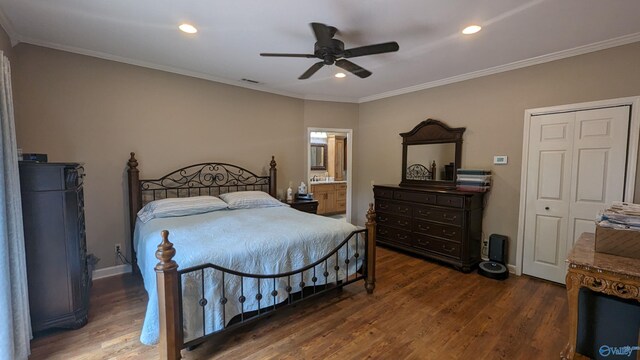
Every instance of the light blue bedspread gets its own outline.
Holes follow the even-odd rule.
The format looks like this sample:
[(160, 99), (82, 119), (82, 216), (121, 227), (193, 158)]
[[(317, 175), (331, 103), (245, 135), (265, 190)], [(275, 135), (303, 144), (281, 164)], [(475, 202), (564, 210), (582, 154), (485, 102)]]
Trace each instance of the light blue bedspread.
[[(181, 269), (206, 263), (210, 263), (241, 272), (257, 274), (275, 274), (299, 269), (325, 256), (351, 233), (356, 227), (343, 221), (306, 213), (287, 207), (215, 211), (210, 213), (180, 217), (153, 219), (145, 224), (138, 222), (135, 230), (134, 241), (138, 262), (149, 298), (146, 314), (140, 339), (142, 343), (150, 345), (158, 342), (159, 332), (158, 303), (154, 267), (158, 261), (155, 257), (157, 246), (161, 241), (160, 231), (167, 229), (170, 233), (169, 238), (176, 250), (175, 260)], [(224, 290), (228, 302), (224, 305), (219, 301), (222, 297), (221, 272), (207, 269), (204, 273), (205, 281), (205, 317), (198, 302), (203, 296), (201, 288), (201, 276), (199, 271), (183, 277), (183, 311), (185, 340), (193, 339), (220, 329), (236, 314), (258, 309), (258, 301), (255, 296), (260, 285), (262, 297), (259, 307), (264, 308), (275, 303), (272, 294), (273, 280), (244, 279), (242, 285), (239, 277), (226, 275)], [(314, 273), (309, 269), (302, 279), (300, 275), (290, 279), (284, 278), (276, 282), (276, 304), (287, 299), (286, 285), (289, 280), (293, 292), (299, 290), (301, 279), (310, 286)], [(344, 278), (347, 267), (345, 263), (347, 249), (343, 247), (339, 255), (340, 270), (336, 276), (334, 255), (327, 264), (330, 274), (326, 280), (330, 282)], [(364, 253), (364, 237), (358, 243), (360, 256), (357, 262), (353, 255), (356, 251), (355, 239), (349, 242), (348, 253), (350, 260), (348, 271), (350, 275), (363, 265)], [(317, 266), (315, 275), (319, 285), (325, 282), (324, 263)], [(243, 305), (238, 301), (241, 285), (246, 300)]]

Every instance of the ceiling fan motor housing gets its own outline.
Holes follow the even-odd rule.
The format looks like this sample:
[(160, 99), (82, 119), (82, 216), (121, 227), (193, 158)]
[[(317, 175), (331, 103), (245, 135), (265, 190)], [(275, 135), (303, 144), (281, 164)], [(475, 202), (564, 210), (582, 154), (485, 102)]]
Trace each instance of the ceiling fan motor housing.
[(314, 52), (315, 56), (324, 60), (325, 65), (331, 65), (335, 62), (336, 58), (342, 57), (342, 55), (344, 52), (344, 43), (337, 39), (331, 39), (330, 46), (323, 46), (319, 45), (319, 42), (316, 42), (314, 46)]

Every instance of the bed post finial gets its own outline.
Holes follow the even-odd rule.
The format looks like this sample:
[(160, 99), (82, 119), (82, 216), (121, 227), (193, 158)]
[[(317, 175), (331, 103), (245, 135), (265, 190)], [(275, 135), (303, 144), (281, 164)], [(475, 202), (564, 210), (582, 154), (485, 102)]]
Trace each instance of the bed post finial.
[(158, 297), (159, 317), (160, 332), (159, 339), (159, 347), (160, 359), (167, 360), (175, 360), (181, 358), (180, 350), (183, 346), (182, 326), (180, 320), (179, 291), (178, 284), (179, 282), (178, 265), (173, 259), (176, 253), (172, 243), (168, 239), (169, 232), (166, 230), (161, 231), (162, 241), (158, 246), (155, 255), (160, 262), (155, 266)]
[(156, 258), (161, 261), (155, 266), (155, 271), (165, 271), (174, 269), (178, 267), (177, 263), (172, 260), (176, 253), (176, 251), (172, 244), (168, 239), (169, 232), (166, 230), (161, 231), (162, 241), (158, 246), (155, 254)]
[(276, 165), (275, 156), (272, 155), (272, 158), (270, 164), (269, 177), (270, 175), (269, 188), (269, 194), (274, 197), (277, 197), (277, 172)]
[(128, 165), (130, 169), (137, 169), (138, 163), (136, 158), (135, 157), (135, 152), (131, 152), (130, 154), (130, 158), (128, 162)]
[(372, 294), (375, 288), (376, 243), (376, 214), (374, 208), (374, 204), (370, 202), (366, 217), (367, 221), (365, 225), (367, 229), (367, 254), (366, 258), (367, 264), (367, 270), (365, 282), (365, 286), (367, 293)]
[(129, 254), (132, 260), (132, 271), (134, 274), (137, 270), (137, 259), (133, 243), (133, 238), (137, 214), (137, 213), (141, 208), (142, 199), (139, 184), (139, 177), (138, 162), (135, 156), (135, 152), (130, 152), (130, 158), (127, 163), (128, 167), (127, 171), (128, 179), (130, 227), (130, 250)]

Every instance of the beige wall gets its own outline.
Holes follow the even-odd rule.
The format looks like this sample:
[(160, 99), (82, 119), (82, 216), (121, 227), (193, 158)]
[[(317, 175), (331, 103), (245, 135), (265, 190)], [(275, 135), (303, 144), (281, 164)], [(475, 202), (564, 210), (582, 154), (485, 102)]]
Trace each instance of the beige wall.
[[(48, 152), (50, 161), (84, 162), (87, 175), (85, 193), (88, 249), (102, 259), (98, 268), (115, 265), (114, 244), (121, 242), (128, 251), (129, 242), (126, 200), (126, 161), (130, 151), (135, 151), (139, 160), (142, 177), (157, 177), (179, 167), (193, 163), (208, 161), (228, 162), (266, 173), (271, 154), (276, 156), (280, 191), (291, 181), (298, 183), (306, 177), (305, 142), (306, 126), (352, 127), (357, 121), (357, 105), (306, 101), (70, 53), (20, 43), (15, 49), (14, 84), (18, 144), (27, 152)], [(322, 114), (331, 114), (329, 119), (323, 119)]]
[[(510, 239), (509, 263), (514, 264), (518, 220), (524, 109), (640, 95), (640, 42), (624, 46), (453, 84), (362, 104), (359, 109), (359, 140), (356, 151), (357, 181), (355, 188), (357, 219), (363, 218), (366, 203), (373, 200), (371, 180), (378, 184), (399, 184), (401, 174), (401, 137), (397, 134), (411, 130), (420, 121), (430, 118), (441, 120), (453, 127), (465, 127), (462, 162), (463, 167), (491, 169), (493, 173), (493, 188), (487, 196), (483, 227), (485, 236), (495, 233), (507, 235)], [(493, 155), (509, 155), (509, 165), (492, 166)]]

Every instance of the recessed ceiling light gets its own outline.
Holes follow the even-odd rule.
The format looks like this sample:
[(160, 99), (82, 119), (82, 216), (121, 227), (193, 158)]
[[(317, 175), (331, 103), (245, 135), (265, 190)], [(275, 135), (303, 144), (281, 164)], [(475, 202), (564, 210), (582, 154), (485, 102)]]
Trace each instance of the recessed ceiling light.
[(462, 30), (462, 33), (466, 35), (474, 34), (478, 32), (482, 29), (482, 27), (478, 25), (470, 25)]
[(183, 25), (182, 23), (179, 27), (180, 30), (186, 33), (192, 34), (197, 33), (198, 30), (192, 25), (185, 23)]
[(345, 74), (341, 72), (337, 73), (334, 76), (337, 78), (342, 78), (346, 77), (346, 74)]

